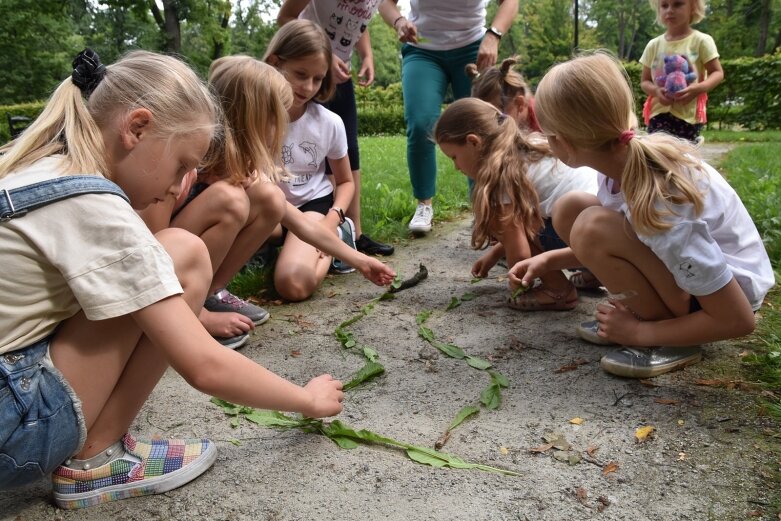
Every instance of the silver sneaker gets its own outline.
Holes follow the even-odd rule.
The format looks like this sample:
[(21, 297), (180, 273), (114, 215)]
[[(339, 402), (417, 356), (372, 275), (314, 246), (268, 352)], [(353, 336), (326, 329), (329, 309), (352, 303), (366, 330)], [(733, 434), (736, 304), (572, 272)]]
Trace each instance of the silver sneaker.
[(598, 345), (616, 345), (615, 343), (605, 338), (599, 336), (598, 333), (599, 324), (597, 320), (588, 321), (580, 323), (576, 330), (579, 337), (590, 343)]
[(212, 312), (234, 312), (245, 316), (251, 319), (256, 326), (265, 323), (270, 317), (269, 313), (262, 307), (252, 304), (232, 294), (227, 289), (222, 289), (207, 298), (204, 304), (204, 308)]
[(636, 347), (622, 347), (603, 356), (600, 363), (601, 368), (607, 372), (619, 376), (634, 378), (651, 378), (699, 362), (702, 358), (702, 348), (698, 346), (670, 347), (659, 347), (644, 348)]
[(433, 209), (432, 205), (428, 205), (421, 203), (419, 203), (416, 209), (415, 213), (410, 222), (408, 227), (411, 232), (416, 233), (426, 233), (430, 231), (432, 227), (433, 213)]
[[(346, 244), (353, 249), (357, 249), (355, 241), (355, 229), (353, 221), (349, 218), (345, 217), (345, 222), (340, 224), (338, 227), (339, 238)], [(333, 273), (345, 274), (354, 272), (355, 268), (343, 261), (334, 257), (332, 260), (329, 271)]]

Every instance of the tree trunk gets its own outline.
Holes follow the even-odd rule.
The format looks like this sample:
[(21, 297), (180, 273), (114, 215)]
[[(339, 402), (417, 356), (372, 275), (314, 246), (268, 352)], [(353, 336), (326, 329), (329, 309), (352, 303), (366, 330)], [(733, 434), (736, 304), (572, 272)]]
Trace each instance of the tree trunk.
[[(212, 59), (215, 60), (222, 57), (224, 51), (225, 45), (223, 38), (218, 38), (220, 39), (214, 38), (214, 46), (213, 50)], [(221, 16), (220, 25), (222, 32), (223, 37), (227, 29), (231, 12), (231, 5), (228, 1), (228, 8), (224, 10)]]
[(157, 5), (156, 0), (149, 0), (150, 8), (154, 18), (164, 37), (165, 41), (163, 50), (166, 52), (180, 54), (181, 52), (181, 33), (176, 0), (163, 0), (163, 13), (161, 13)]
[(764, 55), (766, 51), (771, 15), (771, 0), (761, 0), (761, 8), (759, 22), (759, 35), (757, 45), (755, 52), (755, 56), (760, 56)]

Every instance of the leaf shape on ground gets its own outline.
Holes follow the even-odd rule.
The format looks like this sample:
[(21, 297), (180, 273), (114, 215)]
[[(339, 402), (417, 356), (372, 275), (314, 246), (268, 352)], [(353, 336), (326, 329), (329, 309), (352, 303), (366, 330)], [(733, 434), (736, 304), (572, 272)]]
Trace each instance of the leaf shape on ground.
[(527, 449), (530, 451), (528, 452), (537, 453), (543, 453), (549, 450), (553, 447), (553, 443), (547, 443), (533, 448)]
[(579, 417), (576, 417), (569, 420), (569, 423), (575, 425), (579, 425), (583, 424), (585, 420)]
[(471, 279), (470, 284), (476, 284), (480, 282), (485, 279), (478, 277), (476, 277)]
[(637, 443), (641, 443), (646, 441), (649, 437), (656, 429), (652, 426), (644, 426), (636, 429), (635, 434), (635, 438)]
[(548, 432), (543, 435), (543, 439), (547, 442), (551, 444), (555, 448), (563, 451), (567, 451), (571, 449), (571, 444), (567, 441), (565, 437), (562, 433), (558, 431)]
[(434, 347), (439, 350), (446, 355), (452, 358), (459, 359), (463, 359), (467, 356), (463, 349), (457, 345), (441, 342), (436, 340), (432, 338), (429, 342)]
[(260, 410), (244, 415), (247, 420), (260, 425), (278, 427), (293, 428), (301, 426), (301, 421), (300, 419), (288, 416), (278, 411)]
[(448, 427), (448, 431), (453, 430), (462, 423), (468, 418), (474, 415), (479, 413), (480, 409), (475, 406), (465, 406), (458, 412), (453, 420)]
[(368, 361), (353, 377), (351, 380), (344, 384), (343, 390), (348, 390), (383, 373), (385, 370), (384, 366), (376, 362)]
[(434, 334), (432, 330), (426, 327), (421, 325), (419, 328), (418, 333), (420, 337), (429, 342), (432, 342), (435, 338)]
[(433, 312), (432, 310), (423, 310), (416, 315), (416, 323), (419, 325), (423, 324), (430, 316)]
[(333, 436), (329, 438), (337, 444), (341, 448), (350, 450), (358, 447), (359, 443), (348, 437)]
[(449, 311), (458, 307), (461, 305), (461, 302), (457, 297), (453, 296), (450, 302), (446, 308), (446, 311)]
[(485, 370), (491, 367), (492, 365), (490, 362), (484, 359), (477, 357), (470, 356), (466, 356), (466, 360), (467, 364), (476, 369)]
[(480, 396), (480, 400), (483, 405), (489, 409), (496, 410), (501, 404), (501, 390), (499, 385), (492, 383), (481, 392)]
[(368, 360), (372, 362), (376, 362), (379, 357), (379, 355), (377, 351), (371, 347), (369, 346), (363, 346), (363, 351), (364, 357)]
[(396, 277), (394, 277), (394, 278), (390, 286), (390, 287), (394, 289), (398, 289), (401, 285), (404, 279), (403, 278), (401, 274), (402, 273), (397, 273)]
[(493, 383), (501, 387), (506, 388), (509, 386), (509, 380), (505, 376), (500, 373), (496, 371), (487, 371), (491, 375), (492, 383)]
[(613, 473), (617, 471), (619, 467), (618, 463), (614, 462), (608, 462), (603, 468), (602, 472), (603, 476), (605, 476), (611, 473)]
[(460, 298), (460, 300), (465, 302), (468, 301), (474, 300), (476, 298), (476, 294), (475, 294), (471, 292), (468, 292), (463, 294)]

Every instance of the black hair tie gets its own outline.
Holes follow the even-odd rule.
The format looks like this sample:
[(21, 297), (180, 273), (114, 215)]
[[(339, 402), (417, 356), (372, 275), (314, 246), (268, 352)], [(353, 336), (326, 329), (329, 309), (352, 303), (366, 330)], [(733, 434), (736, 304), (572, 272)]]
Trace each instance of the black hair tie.
[(105, 75), (106, 71), (106, 67), (100, 63), (99, 55), (91, 49), (87, 48), (76, 56), (72, 62), (73, 70), (71, 78), (73, 83), (80, 89), (84, 96), (88, 97), (93, 92)]

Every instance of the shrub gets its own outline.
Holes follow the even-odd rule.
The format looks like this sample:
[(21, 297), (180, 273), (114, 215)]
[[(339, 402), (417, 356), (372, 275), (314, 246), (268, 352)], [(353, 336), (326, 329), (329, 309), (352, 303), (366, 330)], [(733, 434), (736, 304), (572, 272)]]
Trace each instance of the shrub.
[(45, 102), (41, 101), (21, 104), (4, 106), (0, 106), (0, 144), (5, 143), (11, 139), (8, 121), (8, 116), (22, 116), (29, 117), (31, 120), (36, 118), (44, 108)]

